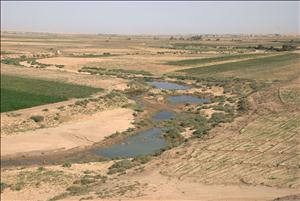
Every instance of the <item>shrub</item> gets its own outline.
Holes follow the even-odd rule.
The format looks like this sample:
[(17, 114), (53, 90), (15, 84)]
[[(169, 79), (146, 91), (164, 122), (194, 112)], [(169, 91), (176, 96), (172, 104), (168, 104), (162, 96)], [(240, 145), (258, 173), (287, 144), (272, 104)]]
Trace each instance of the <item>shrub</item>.
[(225, 122), (225, 118), (226, 118), (224, 113), (214, 112), (216, 113), (213, 113), (209, 121), (209, 122), (214, 126), (220, 123), (224, 123)]
[(108, 174), (113, 174), (119, 172), (123, 172), (127, 169), (129, 169), (134, 166), (131, 160), (130, 160), (124, 159), (126, 160), (119, 161), (115, 163), (111, 166), (109, 168)]
[(216, 112), (214, 113), (213, 113), (209, 121), (213, 127), (214, 126), (215, 126), (219, 124), (220, 123), (225, 123), (232, 122), (233, 120), (233, 115), (232, 113), (228, 114), (220, 113)]
[(9, 187), (9, 185), (3, 182), (1, 182), (0, 185), (0, 192), (2, 193), (4, 190), (5, 189)]
[(42, 171), (47, 170), (43, 167), (39, 167), (38, 166), (37, 171)]
[(74, 196), (84, 194), (88, 192), (87, 186), (86, 185), (82, 186), (72, 185), (74, 186), (71, 186), (66, 189), (69, 193), (70, 195)]
[(56, 65), (57, 68), (64, 68), (64, 65)]
[(78, 181), (79, 182), (75, 181), (74, 183), (80, 183), (82, 185), (87, 185), (93, 183), (97, 182), (96, 181), (96, 179), (88, 176), (85, 176)]
[(44, 120), (44, 117), (40, 115), (34, 115), (29, 118), (31, 119), (35, 122), (40, 122)]
[(73, 165), (69, 162), (66, 162), (61, 166), (64, 167), (69, 168)]
[(198, 129), (194, 131), (193, 134), (195, 136), (199, 138), (207, 134), (208, 134), (208, 133), (210, 129), (210, 126), (209, 128), (206, 124), (206, 126), (202, 126), (197, 128)]
[(143, 112), (144, 110), (144, 109), (141, 105), (137, 104), (136, 104), (132, 106), (132, 109), (136, 111), (137, 112)]
[(19, 191), (23, 188), (25, 184), (23, 182), (19, 182), (15, 184), (16, 185), (11, 186), (11, 190), (15, 191)]
[(243, 112), (245, 112), (249, 110), (249, 103), (247, 99), (246, 98), (242, 98), (238, 101), (237, 108), (238, 106), (238, 111)]
[(134, 158), (133, 162), (137, 162), (141, 164), (145, 164), (151, 160), (151, 156), (142, 156)]

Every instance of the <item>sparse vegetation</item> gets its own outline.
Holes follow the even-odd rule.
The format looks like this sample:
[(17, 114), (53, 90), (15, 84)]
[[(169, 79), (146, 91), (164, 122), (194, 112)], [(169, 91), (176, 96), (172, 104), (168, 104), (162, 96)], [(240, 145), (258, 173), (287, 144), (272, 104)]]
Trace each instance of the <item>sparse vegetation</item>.
[(73, 165), (69, 162), (65, 162), (62, 166), (62, 167), (69, 168)]
[(127, 170), (128, 169), (132, 168), (134, 165), (132, 161), (127, 159), (123, 160), (122, 160), (115, 163), (110, 167), (109, 168), (108, 174), (122, 173), (123, 172)]
[[(159, 128), (161, 132), (154, 136), (164, 145), (147, 155), (132, 158), (118, 157), (113, 160), (94, 154), (94, 147), (81, 150), (74, 149), (75, 154), (70, 157), (63, 158), (65, 153), (59, 150), (53, 154), (47, 150), (31, 160), (30, 153), (20, 154), (20, 158), (4, 161), (9, 166), (10, 161), (15, 166), (39, 163), (44, 166), (22, 167), (1, 170), (1, 193), (18, 198), (29, 192), (33, 196), (41, 192), (50, 197), (49, 201), (74, 198), (79, 200), (100, 199), (130, 199), (143, 198), (145, 191), (147, 197), (162, 184), (160, 178), (180, 178), (174, 183), (172, 179), (167, 180), (171, 190), (179, 187), (186, 182), (193, 180), (193, 187), (199, 184), (226, 185), (226, 189), (236, 185), (248, 185), (247, 190), (267, 186), (270, 191), (280, 189), (289, 193), (299, 188), (298, 173), (299, 103), (300, 92), (296, 80), (299, 76), (299, 56), (298, 51), (300, 42), (296, 37), (280, 35), (219, 35), (211, 34), (188, 36), (126, 36), (99, 34), (95, 36), (68, 36), (41, 34), (30, 40), (31, 35), (23, 34), (5, 33), (4, 41), (10, 41), (15, 43), (3, 43), (6, 52), (1, 51), (1, 62), (5, 70), (1, 77), (1, 112), (9, 111), (76, 98), (80, 98), (64, 105), (39, 107), (29, 114), (18, 111), (3, 114), (5, 126), (1, 124), (1, 132), (6, 138), (23, 136), (20, 132), (52, 127), (59, 129), (62, 123), (69, 123), (94, 120), (92, 115), (104, 110), (110, 114), (110, 109), (128, 112), (126, 116), (129, 123), (122, 131), (114, 130), (106, 134), (102, 119), (94, 124), (101, 127), (99, 135), (104, 135), (104, 140), (94, 145), (101, 148), (117, 144), (131, 146), (131, 141), (122, 141), (140, 132), (153, 128)], [(170, 82), (191, 86), (188, 90), (163, 90), (151, 87), (144, 82), (155, 80)], [(206, 103), (192, 103), (173, 105), (168, 104), (168, 97), (177, 95), (188, 95), (211, 100)], [(84, 135), (90, 131), (85, 129), (82, 136), (75, 133), (76, 126), (69, 126), (66, 131), (81, 142), (93, 143), (98, 141)], [(45, 79), (102, 87), (106, 89), (105, 94), (89, 96), (103, 90), (94, 88), (49, 81)], [(173, 113), (173, 117), (154, 121), (153, 115), (165, 110)], [(144, 176), (143, 181), (149, 182), (149, 188), (139, 183), (138, 176)], [(38, 81), (29, 77), (41, 77), (36, 72), (46, 72)], [(46, 49), (34, 43), (47, 41)], [(50, 59), (49, 64), (38, 63), (42, 58)], [(194, 192), (182, 190), (182, 196), (189, 196)], [(140, 141), (150, 144), (147, 137), (143, 137)], [(36, 68), (19, 68), (22, 64)], [(154, 171), (153, 178), (147, 176), (150, 171)], [(60, 163), (49, 168), (48, 163)], [(57, 67), (52, 69), (40, 69), (48, 66)], [(11, 76), (15, 73), (28, 78)], [(26, 47), (17, 45), (20, 42), (25, 43)], [(115, 117), (103, 119), (109, 122)], [(118, 115), (123, 122), (124, 115)], [(74, 70), (85, 73), (73, 73)], [(103, 54), (98, 51), (108, 51)]]
[(143, 70), (134, 70), (116, 69), (112, 69), (96, 67), (83, 67), (83, 68), (78, 71), (81, 72), (87, 72), (91, 74), (106, 75), (114, 76), (122, 78), (126, 78), (129, 76), (140, 75), (149, 76), (153, 75), (151, 73)]
[(108, 52), (106, 52), (102, 54), (84, 54), (86, 53), (79, 55), (75, 54), (71, 55), (71, 57), (84, 58), (90, 58), (105, 57), (116, 56), (118, 55), (114, 55)]
[(206, 58), (192, 59), (188, 59), (176, 61), (172, 61), (165, 63), (169, 65), (184, 66), (189, 66), (203, 64), (207, 64), (215, 62), (219, 62), (228, 61), (236, 59), (248, 59), (257, 57), (261, 56), (265, 56), (262, 54), (241, 54), (237, 55), (229, 55), (213, 57)]
[(36, 122), (40, 122), (44, 120), (44, 116), (38, 115), (34, 115), (29, 118), (31, 119), (35, 122), (38, 123)]

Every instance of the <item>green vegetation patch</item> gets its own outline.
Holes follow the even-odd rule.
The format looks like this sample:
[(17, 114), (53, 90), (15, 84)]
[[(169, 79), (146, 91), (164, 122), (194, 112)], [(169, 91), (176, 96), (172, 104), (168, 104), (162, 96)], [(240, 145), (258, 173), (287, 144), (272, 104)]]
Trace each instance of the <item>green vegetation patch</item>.
[(103, 89), (77, 85), (62, 83), (51, 81), (42, 80), (18, 77), (5, 75), (1, 75), (1, 112), (13, 111), (14, 110), (31, 107), (44, 104), (57, 102), (66, 100), (70, 98), (80, 98), (88, 96), (96, 92), (102, 91)]
[(1, 59), (1, 63), (5, 64), (12, 65), (20, 66), (20, 62), (25, 60), (21, 59), (22, 58), (4, 58), (6, 59)]
[(203, 58), (191, 59), (187, 59), (175, 61), (172, 61), (165, 63), (169, 65), (184, 66), (196, 65), (210, 63), (215, 62), (228, 61), (234, 59), (240, 59), (251, 58), (263, 55), (264, 54), (242, 54), (238, 55), (227, 55), (215, 57)]
[(87, 72), (91, 74), (106, 75), (121, 77), (124, 77), (132, 75), (139, 75), (150, 76), (153, 75), (149, 72), (142, 70), (134, 70), (116, 69), (110, 69), (104, 68), (98, 67), (100, 68), (94, 67), (83, 67), (83, 68), (78, 71), (81, 72)]
[(9, 51), (2, 51), (1, 49), (1, 55), (14, 54), (16, 53)]
[(184, 72), (190, 75), (203, 77), (207, 76), (226, 77), (231, 77), (236, 76), (248, 78), (266, 78), (270, 76), (275, 79), (276, 75), (274, 73), (281, 69), (286, 69), (286, 66), (294, 62), (299, 61), (299, 54), (295, 53), (290, 54), (286, 54), (267, 57), (261, 58), (249, 59), (251, 60), (229, 63), (213, 65), (205, 67), (198, 67), (187, 69), (181, 70), (178, 72)]

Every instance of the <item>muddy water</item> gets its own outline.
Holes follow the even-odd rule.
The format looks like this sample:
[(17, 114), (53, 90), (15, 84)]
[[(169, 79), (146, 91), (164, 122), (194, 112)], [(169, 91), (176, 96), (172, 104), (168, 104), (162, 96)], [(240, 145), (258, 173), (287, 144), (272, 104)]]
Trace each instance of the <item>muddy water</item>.
[(148, 130), (140, 132), (133, 136), (128, 137), (128, 138), (121, 142), (117, 144), (115, 144), (107, 148), (101, 148), (94, 150), (93, 151), (94, 154), (103, 156), (107, 158), (127, 157), (131, 157), (142, 156), (147, 155), (159, 150), (164, 147), (166, 146), (166, 144), (165, 140), (161, 135), (161, 129), (159, 128), (153, 128)]
[(186, 90), (191, 88), (190, 86), (180, 85), (175, 83), (167, 82), (161, 82), (153, 81), (151, 82), (146, 82), (150, 85), (155, 87), (159, 89), (172, 90)]
[(169, 111), (161, 111), (159, 112), (153, 116), (153, 119), (159, 121), (171, 119), (174, 115), (174, 113)]
[[(69, 157), (64, 158), (75, 162), (78, 160), (84, 159), (86, 161), (91, 161), (96, 159), (100, 157), (112, 158), (123, 157), (131, 157), (142, 156), (150, 154), (156, 152), (168, 145), (167, 143), (161, 134), (162, 132), (161, 128), (151, 128), (144, 131), (139, 132), (132, 136), (126, 138), (120, 142), (109, 146), (110, 147), (103, 147), (91, 148), (85, 151), (79, 152), (75, 152)], [(28, 158), (19, 159), (13, 160), (1, 160), (2, 165), (6, 166), (21, 165), (40, 164), (47, 163), (61, 163), (62, 160), (55, 157), (44, 156), (44, 157), (32, 160)], [(206, 103), (210, 101), (209, 99), (203, 99), (196, 97), (188, 95), (179, 95), (177, 96), (172, 96), (168, 97), (169, 104), (190, 103)], [(192, 87), (166, 82), (147, 82), (151, 85), (161, 89), (174, 90), (184, 90), (189, 89)], [(162, 110), (157, 112), (152, 118), (157, 121), (162, 121), (170, 119), (176, 114), (170, 111)], [(144, 107), (146, 106), (142, 104), (142, 97), (136, 96), (132, 98), (139, 104)]]
[(209, 103), (210, 101), (210, 99), (206, 98), (199, 98), (194, 96), (186, 95), (181, 95), (177, 96), (171, 96), (167, 99), (171, 102), (170, 103), (174, 104), (183, 103)]

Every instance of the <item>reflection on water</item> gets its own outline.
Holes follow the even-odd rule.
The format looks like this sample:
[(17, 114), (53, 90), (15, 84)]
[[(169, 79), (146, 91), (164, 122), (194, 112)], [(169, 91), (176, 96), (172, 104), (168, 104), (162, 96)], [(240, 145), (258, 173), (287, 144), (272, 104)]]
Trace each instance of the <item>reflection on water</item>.
[(181, 103), (209, 103), (210, 101), (210, 99), (206, 98), (200, 98), (188, 95), (181, 95), (177, 96), (171, 96), (170, 95), (169, 100), (172, 104)]
[(154, 81), (150, 82), (146, 82), (149, 84), (159, 89), (174, 90), (186, 90), (192, 88), (189, 86), (179, 85), (179, 84), (167, 82), (161, 82)]
[(153, 119), (160, 121), (161, 120), (166, 120), (170, 119), (175, 115), (171, 112), (167, 111), (162, 111), (158, 113), (153, 116)]
[(165, 147), (166, 143), (164, 138), (160, 135), (161, 133), (161, 129), (157, 128), (153, 128), (148, 130), (140, 132), (133, 136), (128, 137), (128, 138), (121, 142), (117, 144), (115, 144), (107, 148), (101, 148), (94, 150), (93, 151), (94, 154), (100, 155), (108, 158), (125, 157), (131, 157), (142, 156), (150, 154), (161, 149), (161, 148)]

